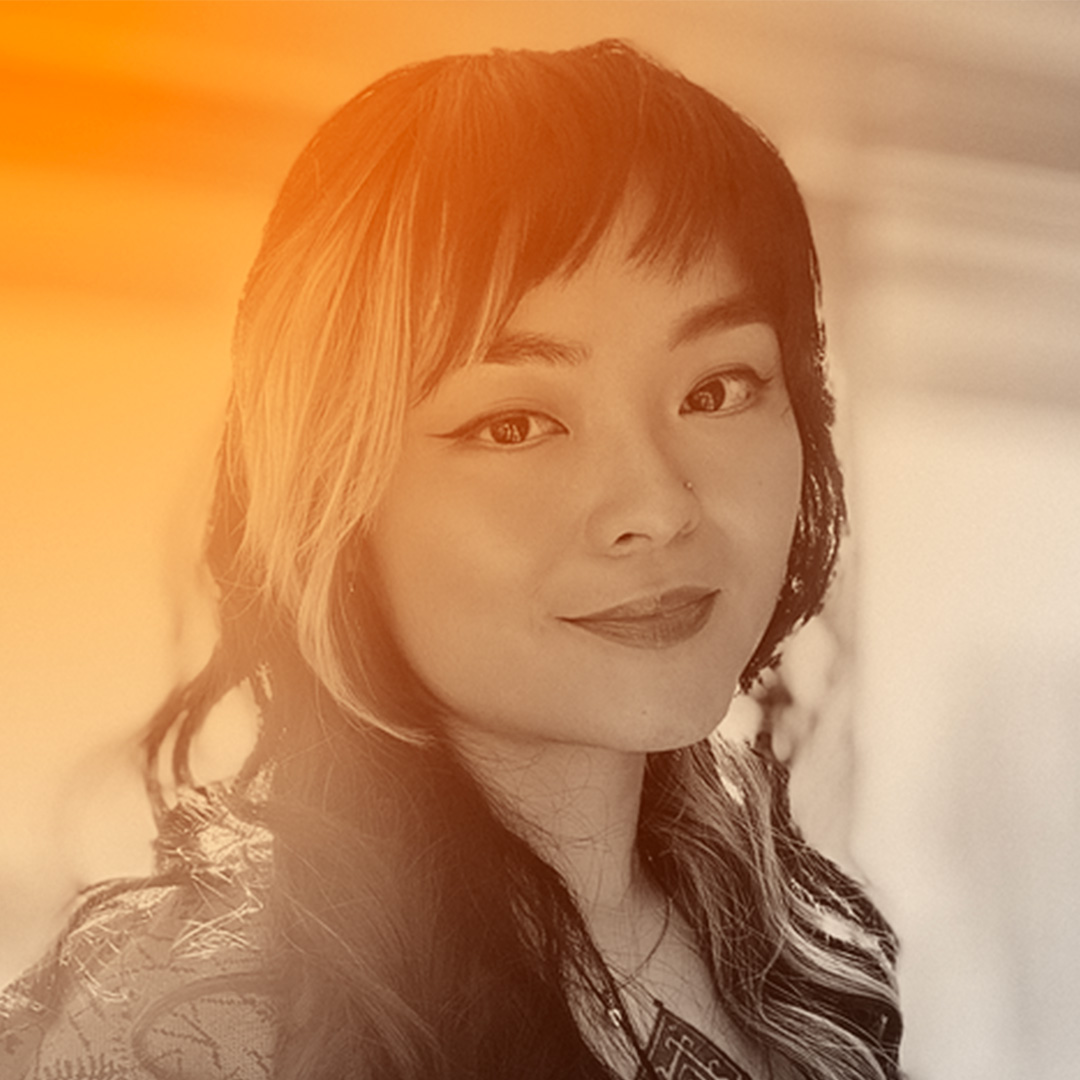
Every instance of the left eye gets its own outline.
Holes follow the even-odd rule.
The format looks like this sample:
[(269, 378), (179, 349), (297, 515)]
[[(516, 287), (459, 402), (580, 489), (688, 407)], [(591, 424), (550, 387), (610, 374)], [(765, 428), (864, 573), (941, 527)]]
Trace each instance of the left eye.
[(752, 369), (739, 369), (718, 373), (710, 376), (697, 385), (684, 400), (680, 409), (681, 414), (699, 413), (710, 414), (725, 414), (737, 412), (751, 404), (768, 382)]

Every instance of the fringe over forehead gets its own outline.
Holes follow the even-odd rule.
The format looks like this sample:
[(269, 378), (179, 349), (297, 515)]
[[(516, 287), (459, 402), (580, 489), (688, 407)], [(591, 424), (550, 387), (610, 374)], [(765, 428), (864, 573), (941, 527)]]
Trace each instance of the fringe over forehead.
[(364, 312), (364, 274), (405, 274), (414, 386), (423, 393), (450, 367), (469, 358), (470, 350), (505, 317), (528, 289), (555, 273), (571, 273), (589, 257), (632, 191), (644, 193), (650, 212), (632, 255), (646, 263), (662, 263), (676, 275), (723, 247), (731, 253), (781, 330), (799, 308), (801, 329), (813, 336), (817, 270), (808, 224), (796, 187), (775, 149), (750, 123), (707, 91), (615, 40), (563, 52), (506, 52), (432, 60), (392, 72), (357, 96), (326, 123), (293, 168), (266, 231), (266, 247), (274, 247), (313, 219), (352, 234), (352, 295), (339, 314), (346, 319)]
[(713, 95), (620, 42), (607, 41), (561, 53), (507, 52), (431, 60), (389, 74), (352, 99), (321, 128), (287, 177), (242, 298), (235, 341), (234, 391), (209, 556), (219, 580), (242, 581), (272, 596), (297, 626), (302, 652), (316, 670), (338, 663), (325, 628), (340, 557), (364, 530), (393, 469), (404, 411), (452, 369), (477, 358), (528, 289), (554, 274), (570, 274), (589, 257), (629, 198), (642, 199), (647, 212), (630, 256), (678, 275), (721, 250), (734, 259), (779, 336), (788, 387), (805, 448), (804, 507), (789, 577), (794, 606), (762, 644), (769, 656), (790, 627), (818, 607), (831, 569), (843, 510), (829, 434), (833, 405), (824, 383), (816, 258), (801, 198), (777, 151), (752, 125)]

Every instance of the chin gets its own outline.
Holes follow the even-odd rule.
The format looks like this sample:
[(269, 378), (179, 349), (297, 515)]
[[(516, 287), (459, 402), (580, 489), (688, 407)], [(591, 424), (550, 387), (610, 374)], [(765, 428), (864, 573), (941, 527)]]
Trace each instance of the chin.
[(672, 725), (662, 730), (658, 730), (643, 749), (650, 754), (680, 749), (694, 745), (713, 735), (718, 728), (724, 716), (723, 711), (712, 715), (708, 719), (696, 724), (689, 723)]
[(613, 723), (617, 725), (619, 749), (651, 753), (679, 749), (692, 745), (712, 735), (720, 725), (729, 708), (736, 689), (736, 680), (732, 679), (730, 683), (719, 689), (712, 687), (709, 692), (687, 695), (684, 686), (681, 693), (666, 694), (662, 699), (646, 705), (640, 699), (636, 707), (629, 707), (621, 715), (613, 718)]

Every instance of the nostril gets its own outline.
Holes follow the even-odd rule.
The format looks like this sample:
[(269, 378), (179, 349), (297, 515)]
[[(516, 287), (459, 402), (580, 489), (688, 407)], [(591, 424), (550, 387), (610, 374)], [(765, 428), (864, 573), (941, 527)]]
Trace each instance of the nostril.
[(587, 519), (587, 532), (591, 543), (614, 554), (627, 554), (647, 548), (664, 545), (692, 533), (701, 519), (703, 508), (700, 495), (693, 481), (686, 478), (685, 462), (672, 461), (652, 447), (651, 451), (620, 457), (617, 468), (596, 468)]

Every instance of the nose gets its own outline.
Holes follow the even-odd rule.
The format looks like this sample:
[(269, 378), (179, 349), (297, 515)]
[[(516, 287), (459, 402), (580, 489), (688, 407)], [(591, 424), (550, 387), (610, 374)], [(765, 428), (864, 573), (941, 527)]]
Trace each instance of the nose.
[(699, 495), (686, 468), (654, 438), (641, 438), (621, 442), (600, 461), (591, 462), (594, 496), (586, 524), (588, 542), (592, 549), (603, 554), (624, 555), (661, 548), (680, 537), (691, 534), (700, 523), (702, 508)]

